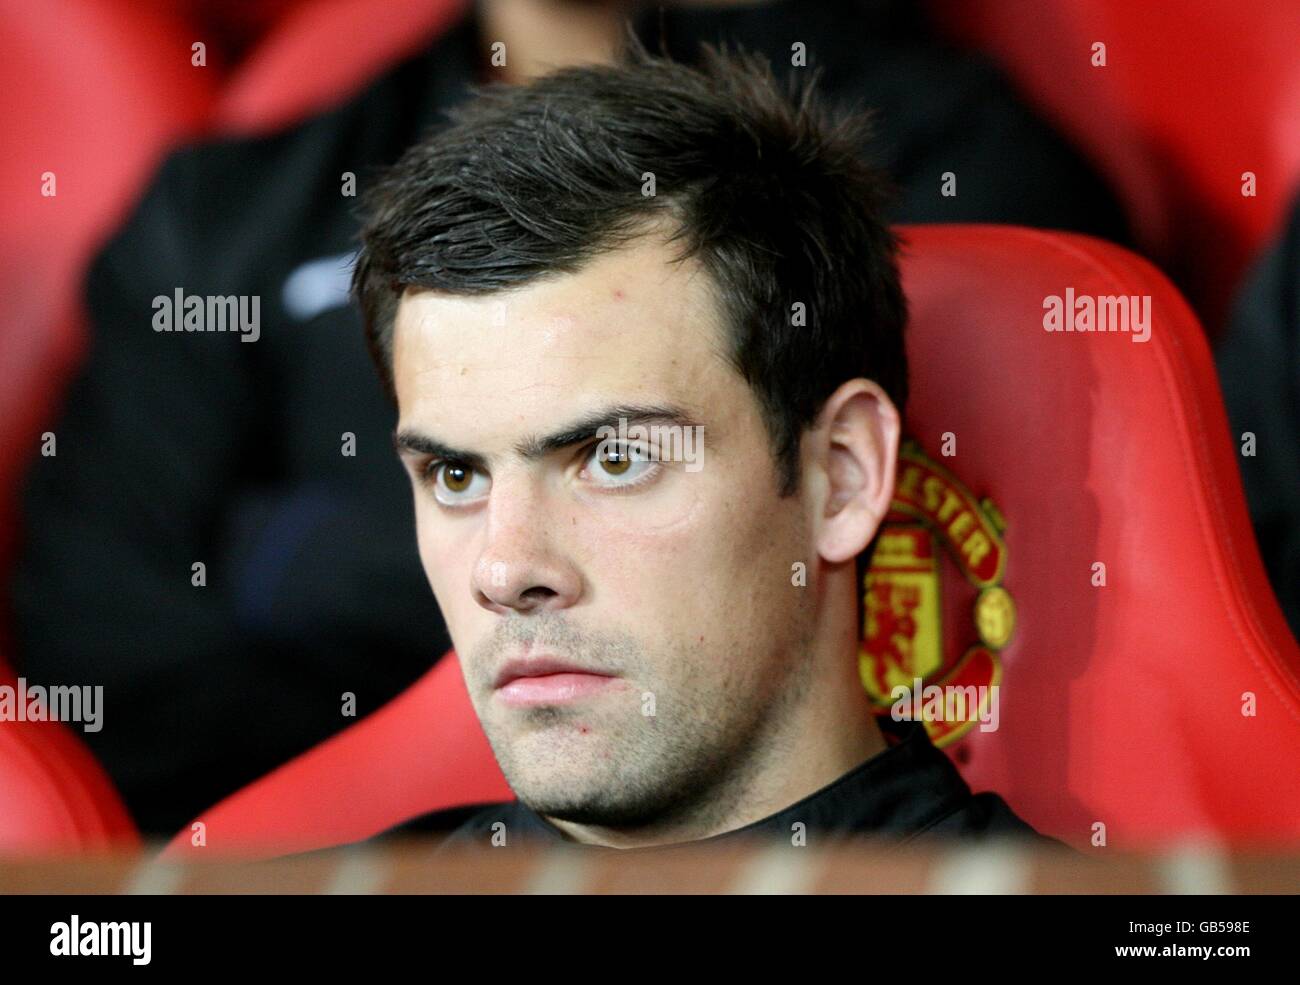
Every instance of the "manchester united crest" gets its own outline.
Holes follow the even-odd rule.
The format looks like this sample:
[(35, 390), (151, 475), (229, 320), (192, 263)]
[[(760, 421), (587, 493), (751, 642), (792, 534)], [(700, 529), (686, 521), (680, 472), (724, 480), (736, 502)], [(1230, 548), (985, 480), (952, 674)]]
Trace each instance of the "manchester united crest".
[[(990, 499), (979, 500), (950, 472), (927, 456), (916, 442), (908, 440), (900, 450), (896, 488), (892, 508), (879, 533), (876, 550), (863, 584), (865, 617), (859, 663), (861, 681), (882, 715), (890, 715), (896, 688), (937, 685), (942, 692), (978, 694), (986, 704), (1002, 679), (999, 653), (1013, 637), (1016, 615), (1014, 601), (1002, 584), (1006, 566), (1005, 521)], [(978, 723), (985, 709), (980, 707), (977, 714), (921, 714), (934, 745), (942, 746), (957, 740)], [(945, 625), (958, 631), (945, 635)]]

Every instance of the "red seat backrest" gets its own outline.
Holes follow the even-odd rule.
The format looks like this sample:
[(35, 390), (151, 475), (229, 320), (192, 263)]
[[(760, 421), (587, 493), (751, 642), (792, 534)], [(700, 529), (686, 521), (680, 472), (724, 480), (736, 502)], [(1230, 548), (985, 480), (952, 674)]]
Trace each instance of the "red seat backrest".
[[(988, 657), (1001, 687), (1000, 726), (994, 731), (972, 730), (944, 746), (975, 789), (997, 789), (1035, 827), (1083, 846), (1100, 823), (1112, 845), (1152, 847), (1190, 836), (1210, 836), (1238, 844), (1300, 838), (1300, 785), (1289, 783), (1300, 748), (1300, 651), (1287, 631), (1258, 559), (1237, 475), (1234, 453), (1203, 332), (1185, 302), (1155, 267), (1122, 249), (1084, 237), (994, 226), (905, 227), (904, 279), (913, 310), (909, 342), (914, 384), (908, 429), (927, 453), (978, 498), (988, 497), (1004, 521), (1005, 568), (997, 577), (1018, 614), (1012, 639)], [(202, 814), (206, 851), (257, 855), (311, 849), (365, 838), (427, 810), (510, 797), (473, 712), (454, 658), (449, 656), (393, 703)], [(1131, 334), (1046, 333), (1043, 300), (1069, 289), (1077, 294), (1151, 296), (1150, 341), (1137, 343)], [(943, 662), (926, 673), (931, 681), (950, 673), (977, 638), (968, 610), (942, 613)], [(191, 830), (180, 832), (168, 851), (191, 852)], [(963, 579), (945, 562), (945, 591)], [(1094, 585), (1097, 563), (1105, 564), (1105, 587)], [(955, 456), (942, 456), (946, 436), (956, 441)]]
[(363, 0), (299, 0), (288, 5), (279, 21), (261, 38), (247, 60), (239, 66), (225, 85), (213, 124), (219, 130), (243, 135), (271, 130), (318, 113), (362, 88), (400, 59), (418, 52), (462, 17), (470, 0), (407, 0), (399, 4)]
[[(1275, 235), (1300, 179), (1300, 3), (1242, 4), (1233, 0), (1201, 0), (1187, 4), (1134, 3), (1130, 0), (1048, 0), (1030, 5), (999, 0), (928, 0), (938, 23), (958, 38), (990, 53), (1038, 106), (1102, 167), (1127, 205), (1140, 244), (1191, 296), (1213, 335), (1220, 329), (1220, 317), (1247, 261)], [(1249, 171), (1257, 176), (1257, 195), (1242, 196), (1242, 173)], [(1093, 65), (1093, 44), (1105, 44), (1106, 66)]]
[[(107, 776), (70, 727), (60, 722), (0, 720), (0, 855), (72, 855), (97, 851), (132, 849), (140, 844), (136, 828)], [(0, 666), (0, 685), (20, 692), (13, 677)]]

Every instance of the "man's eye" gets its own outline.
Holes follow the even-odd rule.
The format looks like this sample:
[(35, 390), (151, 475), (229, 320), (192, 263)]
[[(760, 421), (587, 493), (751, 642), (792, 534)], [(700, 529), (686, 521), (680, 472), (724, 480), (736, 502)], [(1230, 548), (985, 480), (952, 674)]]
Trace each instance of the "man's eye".
[(430, 465), (427, 473), (433, 484), (434, 497), (442, 504), (452, 506), (463, 505), (485, 495), (488, 482), (488, 478), (470, 467), (453, 462), (436, 462)]
[(597, 484), (609, 487), (634, 486), (654, 476), (659, 466), (644, 446), (613, 442), (602, 442), (594, 448), (589, 461), (594, 463), (594, 469), (588, 470)]

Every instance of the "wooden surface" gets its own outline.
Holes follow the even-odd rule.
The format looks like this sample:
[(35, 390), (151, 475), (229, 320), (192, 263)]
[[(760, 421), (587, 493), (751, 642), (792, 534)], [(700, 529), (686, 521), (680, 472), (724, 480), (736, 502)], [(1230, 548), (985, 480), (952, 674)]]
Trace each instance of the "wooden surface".
[(156, 849), (136, 856), (63, 859), (0, 859), (0, 894), (149, 894), (662, 893), (1005, 893), (1050, 894), (1171, 893), (1290, 894), (1300, 892), (1300, 855), (1224, 855), (1202, 847), (1156, 855), (1135, 855), (1099, 848), (1088, 854), (993, 845), (921, 850), (873, 844), (822, 849), (771, 846), (687, 847), (646, 852), (619, 852), (568, 848), (537, 850), (517, 847), (434, 854), (432, 844), (411, 842), (381, 846), (364, 845), (260, 861), (218, 859), (182, 864), (155, 862)]

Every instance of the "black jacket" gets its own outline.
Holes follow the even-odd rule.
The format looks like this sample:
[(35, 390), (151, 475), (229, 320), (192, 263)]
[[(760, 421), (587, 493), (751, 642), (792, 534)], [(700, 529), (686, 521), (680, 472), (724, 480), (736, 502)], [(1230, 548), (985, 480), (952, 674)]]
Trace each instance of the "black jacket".
[[(272, 136), (201, 143), (171, 154), (125, 224), (93, 262), (84, 290), (90, 320), (87, 357), (68, 389), (56, 431), (58, 454), (35, 460), (21, 501), (22, 541), (12, 588), (18, 669), (34, 682), (102, 684), (112, 725), (84, 738), (112, 776), (144, 831), (169, 834), (216, 800), (365, 715), (402, 690), (451, 647), (418, 560), (408, 486), (390, 445), (394, 419), (365, 352), (359, 316), (346, 302), (346, 256), (356, 245), (355, 199), (341, 194), (345, 171), (356, 175), (359, 189), (465, 95), (478, 73), (477, 25), (471, 17), (340, 106)], [(1000, 221), (1123, 236), (1118, 209), (1091, 172), (1022, 106), (986, 63), (942, 50), (902, 4), (786, 1), (753, 9), (675, 9), (642, 15), (637, 31), (653, 50), (662, 32), (670, 53), (692, 59), (694, 40), (728, 38), (771, 55), (780, 73), (789, 73), (791, 40), (803, 41), (830, 97), (877, 107), (877, 138), (862, 151), (892, 171), (901, 191), (893, 216), (906, 221)], [(179, 289), (189, 294), (261, 298), (261, 338), (249, 345), (236, 336), (152, 332), (152, 299)], [(957, 174), (957, 196), (939, 194), (947, 170)], [(196, 562), (206, 564), (206, 585), (192, 584)], [(355, 435), (355, 457), (341, 454), (345, 434)]]
[[(1300, 640), (1300, 197), (1296, 198), (1278, 241), (1257, 260), (1234, 306), (1230, 325), (1216, 347), (1216, 359), (1226, 406), (1238, 451), (1238, 460), (1257, 541), (1268, 575), (1293, 633)], [(1255, 436), (1253, 454), (1242, 454), (1242, 436), (1248, 432)]]

